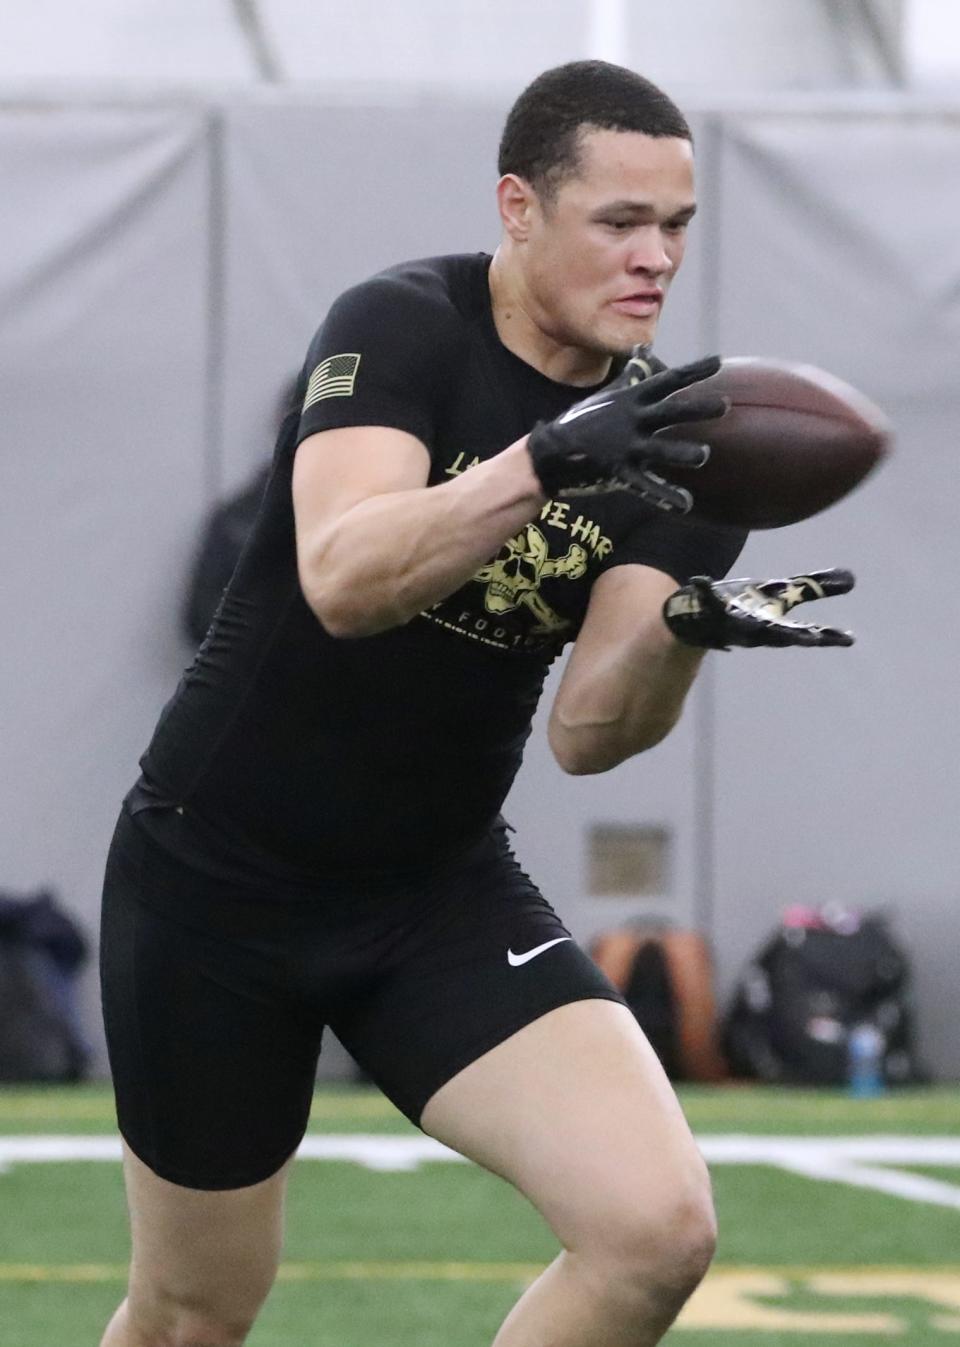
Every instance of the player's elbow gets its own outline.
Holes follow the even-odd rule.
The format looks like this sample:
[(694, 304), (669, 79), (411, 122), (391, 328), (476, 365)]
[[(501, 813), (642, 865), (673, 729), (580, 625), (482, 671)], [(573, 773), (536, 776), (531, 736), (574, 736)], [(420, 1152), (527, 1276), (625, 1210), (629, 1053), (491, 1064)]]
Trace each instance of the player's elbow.
[(354, 550), (336, 546), (336, 536), (329, 532), (297, 547), (297, 569), (301, 591), (308, 606), (328, 634), (336, 638), (352, 639), (375, 635), (408, 622), (418, 610), (404, 590), (403, 577), (371, 565)]
[(629, 728), (616, 725), (571, 729), (554, 722), (549, 728), (548, 739), (552, 754), (563, 772), (574, 776), (596, 775), (607, 772), (630, 758), (653, 748), (665, 738), (676, 723), (675, 719), (658, 718)]
[(312, 610), (327, 634), (337, 639), (355, 639), (376, 634), (385, 628), (376, 625), (362, 615), (336, 605), (322, 605), (310, 604)]
[(591, 755), (578, 751), (572, 751), (569, 745), (561, 748), (553, 746), (553, 756), (564, 773), (573, 776), (585, 776), (599, 774), (619, 764), (612, 760), (602, 759), (597, 755)]
[(371, 595), (351, 584), (343, 577), (321, 572), (309, 572), (301, 567), (300, 574), (301, 590), (310, 609), (328, 634), (338, 639), (354, 639), (374, 635), (400, 624), (402, 620), (393, 612), (377, 606), (371, 601)]
[(352, 604), (341, 599), (330, 599), (325, 601), (307, 602), (328, 635), (338, 639), (355, 639), (377, 635), (403, 623), (395, 614), (376, 611), (363, 604)]
[(573, 776), (587, 776), (601, 774), (617, 766), (631, 754), (611, 751), (608, 745), (563, 742), (551, 745), (554, 758), (564, 773)]

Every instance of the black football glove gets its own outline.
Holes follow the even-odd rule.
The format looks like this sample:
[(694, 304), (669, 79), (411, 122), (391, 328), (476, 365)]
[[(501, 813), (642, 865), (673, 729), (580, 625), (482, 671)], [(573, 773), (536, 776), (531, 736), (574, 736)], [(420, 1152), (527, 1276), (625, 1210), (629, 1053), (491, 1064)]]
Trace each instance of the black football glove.
[(839, 629), (784, 620), (785, 614), (799, 603), (848, 592), (854, 587), (854, 575), (846, 569), (834, 568), (782, 579), (759, 582), (747, 579), (716, 581), (699, 575), (669, 596), (663, 607), (664, 621), (678, 639), (692, 646), (723, 650), (731, 647), (846, 646), (854, 644), (854, 634)]
[(621, 374), (603, 389), (569, 408), (552, 422), (538, 424), (528, 438), (528, 449), (538, 479), (549, 498), (625, 490), (666, 511), (686, 513), (692, 505), (690, 492), (663, 479), (671, 468), (702, 467), (710, 452), (706, 445), (652, 437), (657, 430), (683, 422), (695, 422), (722, 416), (729, 404), (719, 395), (705, 395), (680, 404), (664, 404), (668, 396), (718, 372), (720, 357), (711, 357), (685, 366), (649, 375), (646, 346), (637, 346)]

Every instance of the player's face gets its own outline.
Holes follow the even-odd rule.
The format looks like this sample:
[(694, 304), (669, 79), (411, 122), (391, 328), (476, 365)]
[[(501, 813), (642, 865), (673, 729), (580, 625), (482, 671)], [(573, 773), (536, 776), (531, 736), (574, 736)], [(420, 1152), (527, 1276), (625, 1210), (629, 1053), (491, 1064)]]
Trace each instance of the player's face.
[(538, 322), (554, 340), (611, 355), (653, 341), (665, 297), (683, 258), (687, 226), (695, 211), (692, 144), (681, 138), (654, 138), (638, 133), (600, 130), (586, 133), (582, 145), (580, 173), (562, 182), (553, 201), (533, 209), (527, 257), (527, 281), (538, 305)]

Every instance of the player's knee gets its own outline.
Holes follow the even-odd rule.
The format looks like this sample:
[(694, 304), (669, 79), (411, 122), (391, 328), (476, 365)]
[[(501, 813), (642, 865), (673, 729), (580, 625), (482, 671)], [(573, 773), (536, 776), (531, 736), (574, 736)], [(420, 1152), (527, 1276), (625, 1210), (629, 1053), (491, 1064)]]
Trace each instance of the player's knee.
[(617, 1204), (617, 1211), (595, 1244), (594, 1254), (599, 1253), (611, 1294), (635, 1303), (643, 1316), (651, 1310), (669, 1319), (677, 1313), (706, 1274), (716, 1249), (717, 1229), (708, 1176), (705, 1169), (685, 1176), (659, 1199)]
[(252, 1328), (257, 1311), (238, 1304), (229, 1308), (203, 1305), (170, 1293), (153, 1296), (148, 1303), (130, 1303), (130, 1324), (137, 1347), (185, 1347), (243, 1347)]
[(174, 1347), (244, 1347), (253, 1324), (241, 1326), (235, 1323), (225, 1323), (217, 1319), (197, 1318), (191, 1317), (170, 1321), (163, 1325), (156, 1325), (134, 1340), (140, 1347)]
[(716, 1251), (717, 1227), (712, 1201), (707, 1190), (706, 1194), (691, 1195), (673, 1205), (666, 1214), (663, 1237), (654, 1260), (650, 1284), (653, 1292), (670, 1312), (677, 1313), (706, 1275)]

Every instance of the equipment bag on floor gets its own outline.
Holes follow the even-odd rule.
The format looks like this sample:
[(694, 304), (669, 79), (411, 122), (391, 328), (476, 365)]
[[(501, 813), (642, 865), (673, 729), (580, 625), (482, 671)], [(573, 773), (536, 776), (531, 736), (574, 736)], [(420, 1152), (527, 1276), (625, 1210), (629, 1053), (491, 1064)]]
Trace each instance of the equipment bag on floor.
[(771, 1082), (812, 1085), (837, 1085), (849, 1080), (850, 1036), (857, 1026), (870, 1025), (882, 1034), (881, 1071), (885, 1083), (910, 1083), (926, 1078), (916, 1059), (909, 989), (909, 963), (880, 915), (827, 907), (789, 909), (779, 930), (763, 946), (741, 977), (724, 1024), (722, 1043), (733, 1075)]
[(711, 1081), (723, 1078), (727, 1070), (717, 1047), (717, 1028), (712, 963), (707, 943), (698, 932), (642, 925), (598, 935), (590, 946), (591, 957), (622, 993), (671, 1080)]
[(22, 898), (0, 892), (0, 1083), (27, 1082), (69, 1082), (83, 1078), (90, 1052), (81, 1031), (75, 1000), (75, 977), (87, 958), (87, 944), (73, 920), (58, 907), (51, 893), (43, 891)]

